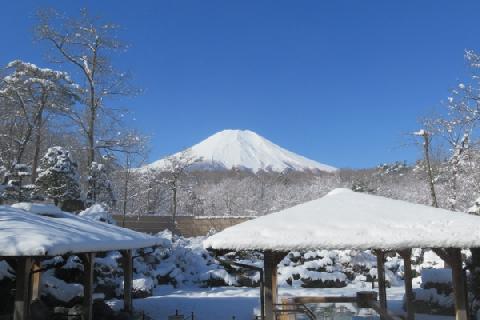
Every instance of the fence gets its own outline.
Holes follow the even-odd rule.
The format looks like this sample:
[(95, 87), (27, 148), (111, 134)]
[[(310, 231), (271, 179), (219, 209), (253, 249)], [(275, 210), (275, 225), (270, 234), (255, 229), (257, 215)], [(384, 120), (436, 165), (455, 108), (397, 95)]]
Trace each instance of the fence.
[[(228, 227), (232, 226), (251, 219), (250, 217), (205, 217), (179, 216), (176, 219), (176, 229), (178, 233), (186, 237), (199, 236), (205, 236), (212, 228), (217, 231), (221, 231)], [(167, 216), (125, 216), (125, 227), (136, 231), (153, 234), (157, 233), (166, 229), (171, 229), (171, 217)], [(114, 215), (114, 219), (116, 220), (118, 225), (122, 226), (123, 216), (119, 215)]]

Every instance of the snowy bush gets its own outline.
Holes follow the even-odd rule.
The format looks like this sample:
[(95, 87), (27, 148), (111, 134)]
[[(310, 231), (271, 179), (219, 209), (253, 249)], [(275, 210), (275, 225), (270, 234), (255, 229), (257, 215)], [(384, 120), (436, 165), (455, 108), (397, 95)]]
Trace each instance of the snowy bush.
[(101, 204), (95, 204), (85, 210), (80, 212), (78, 215), (89, 219), (110, 224), (116, 224), (115, 220), (113, 219), (112, 215), (107, 209), (105, 205)]
[(159, 253), (160, 262), (155, 271), (158, 281), (163, 284), (169, 283), (175, 286), (190, 285), (210, 286), (213, 285), (236, 285), (235, 279), (230, 275), (225, 270), (211, 254), (203, 248), (203, 243), (204, 237), (186, 238), (179, 237), (175, 242), (170, 242), (170, 246), (162, 249)]
[(437, 268), (439, 269), (431, 268), (425, 268), (421, 270), (421, 284), (420, 288), (414, 288), (414, 299), (415, 309), (419, 312), (427, 313), (431, 314), (452, 315), (454, 310), (453, 290), (452, 283), (452, 274), (451, 269)]

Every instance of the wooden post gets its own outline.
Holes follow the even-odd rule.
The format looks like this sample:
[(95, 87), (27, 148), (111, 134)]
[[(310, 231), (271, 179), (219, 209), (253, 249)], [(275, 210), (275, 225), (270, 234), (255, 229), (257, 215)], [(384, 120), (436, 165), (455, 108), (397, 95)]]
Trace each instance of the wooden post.
[(84, 269), (84, 287), (83, 310), (83, 320), (93, 320), (93, 296), (94, 274), (94, 267), (95, 253), (86, 253), (83, 255)]
[(32, 268), (31, 278), (30, 295), (30, 301), (34, 301), (40, 299), (40, 281), (41, 273), (40, 271), (41, 267), (40, 262), (37, 258), (33, 261)]
[(260, 306), (261, 320), (265, 320), (265, 293), (264, 295), (265, 289), (265, 284), (264, 280), (265, 278), (264, 269), (260, 270), (259, 269), (260, 275)]
[[(380, 308), (384, 310), (385, 311), (387, 311), (386, 284), (385, 277), (384, 263), (385, 255), (383, 251), (381, 250), (376, 250), (375, 253), (377, 257), (377, 275), (379, 291)], [(384, 320), (384, 317), (381, 317), (382, 320)]]
[(455, 298), (456, 320), (467, 320), (468, 318), (467, 306), (466, 297), (466, 286), (465, 277), (462, 266), (462, 258), (460, 249), (449, 249), (450, 262), (452, 270), (452, 278), (454, 294)]
[(133, 263), (132, 250), (122, 250), (123, 263), (124, 275), (124, 311), (131, 314), (133, 311), (132, 293), (133, 287)]
[(412, 286), (412, 280), (413, 276), (412, 272), (411, 255), (411, 249), (407, 249), (400, 252), (400, 256), (401, 255), (404, 261), (404, 276), (405, 294), (406, 302), (407, 320), (414, 320), (415, 318), (414, 304), (413, 303), (414, 298)]
[(265, 320), (274, 320), (274, 305), (276, 302), (276, 284), (272, 283), (276, 280), (276, 275), (277, 271), (274, 262), (274, 253), (271, 251), (264, 251), (264, 272), (265, 280), (264, 278), (265, 283), (264, 292), (265, 297), (264, 299), (265, 307), (264, 305), (265, 313)]
[(29, 297), (30, 275), (32, 264), (32, 257), (17, 257), (16, 278), (16, 293), (14, 307), (14, 320), (25, 320), (29, 319), (29, 310), (30, 304)]
[(278, 263), (280, 262), (285, 253), (273, 252), (270, 249), (264, 252), (264, 310), (266, 320), (275, 320), (275, 311), (274, 313), (275, 306), (278, 302), (277, 270)]

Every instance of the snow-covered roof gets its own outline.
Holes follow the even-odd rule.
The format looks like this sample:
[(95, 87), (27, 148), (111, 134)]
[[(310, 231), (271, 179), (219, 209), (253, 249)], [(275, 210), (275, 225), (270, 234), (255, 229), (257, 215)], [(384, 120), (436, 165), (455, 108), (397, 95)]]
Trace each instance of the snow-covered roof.
[(205, 247), (217, 249), (250, 250), (267, 250), (282, 251), (312, 249), (392, 249), (417, 248), (445, 248), (449, 247), (468, 248), (480, 246), (480, 217), (377, 196), (354, 192), (348, 189), (335, 189), (324, 197), (287, 209), (233, 226), (206, 239), (204, 243)]
[(16, 208), (8, 206), (0, 206), (0, 256), (53, 256), (68, 253), (96, 252), (113, 250), (143, 248), (161, 244), (165, 240), (112, 225), (80, 217), (52, 208), (54, 206), (21, 204)]

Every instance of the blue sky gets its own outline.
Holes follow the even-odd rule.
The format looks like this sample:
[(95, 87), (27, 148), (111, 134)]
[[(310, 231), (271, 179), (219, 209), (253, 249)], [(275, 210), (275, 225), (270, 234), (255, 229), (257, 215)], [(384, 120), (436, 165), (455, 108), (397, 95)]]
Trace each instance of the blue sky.
[(129, 51), (118, 57), (118, 68), (132, 72), (135, 84), (146, 90), (142, 96), (118, 102), (120, 106), (127, 106), (135, 112), (136, 124), (145, 133), (152, 136), (152, 160), (189, 146), (218, 131), (228, 128), (250, 129), (288, 149), (316, 160), (339, 167), (366, 167), (397, 160), (414, 161), (418, 150), (407, 146), (409, 139), (405, 134), (418, 128), (418, 119), (427, 114), (448, 96), (448, 90), (468, 74), (463, 58), (465, 48), (480, 50), (480, 1), (285, 1), (281, 0), (205, 1), (17, 1), (3, 2), (0, 14), (0, 64), (19, 58), (45, 66), (43, 46), (33, 43), (31, 33), (36, 8), (50, 6), (69, 14), (76, 14), (81, 7), (87, 7), (93, 12), (122, 26), (121, 37), (131, 45)]

